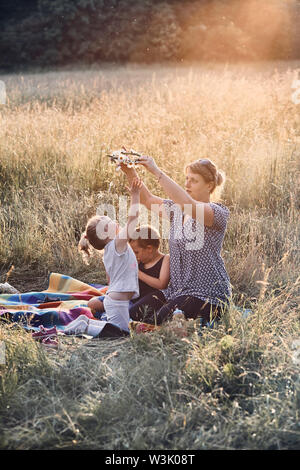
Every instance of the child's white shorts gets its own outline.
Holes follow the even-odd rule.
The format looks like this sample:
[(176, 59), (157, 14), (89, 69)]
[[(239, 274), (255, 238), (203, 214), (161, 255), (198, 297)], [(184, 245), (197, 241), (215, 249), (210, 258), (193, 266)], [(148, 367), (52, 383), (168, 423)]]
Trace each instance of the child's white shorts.
[(103, 302), (104, 308), (107, 318), (107, 321), (116, 325), (122, 329), (122, 330), (129, 331), (129, 300), (118, 300), (112, 299), (109, 295), (105, 295)]

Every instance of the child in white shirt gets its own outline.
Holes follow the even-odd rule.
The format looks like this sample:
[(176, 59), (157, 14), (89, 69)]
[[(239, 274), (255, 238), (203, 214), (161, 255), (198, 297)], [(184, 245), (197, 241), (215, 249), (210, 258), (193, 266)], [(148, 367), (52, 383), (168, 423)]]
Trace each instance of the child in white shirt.
[(107, 321), (88, 319), (85, 315), (81, 315), (64, 328), (64, 333), (69, 334), (86, 334), (94, 337), (98, 336), (107, 322), (114, 324), (124, 331), (129, 332), (129, 300), (139, 297), (138, 268), (136, 257), (128, 242), (130, 240), (138, 222), (139, 208), (139, 196), (142, 183), (139, 178), (135, 178), (132, 183), (131, 187), (127, 188), (131, 194), (131, 205), (129, 209), (128, 219), (125, 227), (121, 228), (117, 222), (112, 220), (107, 216), (94, 216), (89, 221), (79, 243), (79, 250), (83, 252), (84, 256), (90, 256), (91, 252), (91, 246), (97, 250), (104, 250), (103, 261), (109, 281), (109, 286), (104, 301), (104, 305)]

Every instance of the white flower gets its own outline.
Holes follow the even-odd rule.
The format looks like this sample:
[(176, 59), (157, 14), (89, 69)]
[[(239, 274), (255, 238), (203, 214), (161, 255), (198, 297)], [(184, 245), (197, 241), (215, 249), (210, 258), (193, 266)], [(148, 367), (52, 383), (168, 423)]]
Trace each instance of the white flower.
[[(116, 150), (112, 152), (110, 156), (111, 158), (111, 163), (114, 159), (114, 163), (116, 163), (116, 171), (120, 171), (121, 169), (121, 164), (125, 165), (129, 168), (136, 168), (138, 164), (138, 160), (137, 156), (141, 155), (133, 149), (130, 149), (130, 151), (124, 151), (124, 149), (120, 149), (122, 150)], [(133, 155), (131, 159), (129, 155)]]

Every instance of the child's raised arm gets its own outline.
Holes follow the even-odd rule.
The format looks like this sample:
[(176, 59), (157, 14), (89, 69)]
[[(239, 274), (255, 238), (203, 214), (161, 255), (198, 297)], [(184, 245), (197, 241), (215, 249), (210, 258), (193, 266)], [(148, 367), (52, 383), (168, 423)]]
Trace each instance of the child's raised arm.
[(127, 246), (127, 242), (132, 238), (132, 235), (136, 227), (138, 221), (139, 211), (140, 193), (142, 182), (137, 176), (132, 182), (130, 189), (128, 186), (127, 188), (131, 195), (131, 204), (129, 210), (127, 222), (124, 228), (120, 230), (120, 231), (116, 237), (115, 242), (116, 249), (118, 253), (122, 253), (126, 250)]

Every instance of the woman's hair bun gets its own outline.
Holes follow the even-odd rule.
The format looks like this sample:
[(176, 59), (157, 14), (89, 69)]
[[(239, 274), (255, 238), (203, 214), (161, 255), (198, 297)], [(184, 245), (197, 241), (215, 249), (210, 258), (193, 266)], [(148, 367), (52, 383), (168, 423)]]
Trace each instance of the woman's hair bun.
[(216, 184), (217, 186), (221, 186), (225, 181), (225, 175), (222, 171), (218, 170), (216, 174)]
[(223, 185), (225, 181), (225, 174), (222, 170), (218, 170), (215, 164), (211, 160), (206, 158), (202, 158), (195, 161), (187, 165), (185, 169), (189, 168), (193, 172), (201, 175), (207, 183), (213, 182), (213, 186), (210, 193), (214, 192), (217, 186), (220, 186), (218, 193), (220, 194), (222, 190)]

